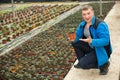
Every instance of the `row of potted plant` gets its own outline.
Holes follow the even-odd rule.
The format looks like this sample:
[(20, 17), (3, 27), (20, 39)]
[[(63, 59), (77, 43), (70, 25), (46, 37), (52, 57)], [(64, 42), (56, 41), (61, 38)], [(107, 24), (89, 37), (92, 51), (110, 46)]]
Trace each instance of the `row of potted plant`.
[[(16, 22), (19, 21), (19, 19), (23, 19), (23, 18), (29, 18), (30, 16), (38, 14), (38, 13), (42, 13), (43, 15), (46, 15), (46, 10), (48, 8), (48, 11), (49, 11), (49, 9), (53, 8), (53, 7), (57, 7), (61, 5), (54, 5), (54, 6), (50, 5), (49, 6), (30, 6), (31, 7), (25, 8), (24, 10), (17, 10), (17, 11), (15, 11), (15, 19), (13, 13), (12, 12), (4, 14), (0, 18), (2, 20), (1, 25), (5, 25), (5, 24), (8, 24), (13, 22)], [(63, 7), (63, 10), (65, 8), (65, 5), (60, 6)], [(71, 6), (71, 8), (76, 6), (76, 5)], [(43, 13), (44, 11), (45, 13)], [(69, 8), (69, 7), (66, 7)], [(50, 7), (50, 8), (49, 8)], [(49, 13), (49, 12), (48, 13)]]
[[(27, 12), (29, 13), (32, 12), (32, 14), (29, 14), (32, 16), (28, 17), (24, 17), (23, 19), (15, 18), (15, 22), (12, 23), (8, 25), (2, 26), (0, 26), (2, 31), (0, 37), (1, 41), (2, 39), (1, 43), (4, 44), (8, 43), (7, 42), (11, 41), (10, 37), (11, 38), (14, 39), (21, 34), (26, 33), (24, 32), (29, 31), (36, 27), (37, 27), (45, 23), (51, 19), (52, 19), (57, 16), (63, 13), (64, 12), (65, 12), (70, 9), (76, 6), (77, 5), (64, 5), (66, 6), (62, 5), (54, 5), (52, 6), (50, 5), (46, 7), (44, 6), (42, 6), (42, 13), (41, 10), (41, 6), (34, 6), (27, 8), (26, 7), (26, 11), (22, 11), (23, 10), (18, 11), (20, 15), (21, 12), (22, 15), (26, 13)], [(5, 31), (6, 29), (7, 27), (7, 32)], [(26, 12), (25, 13), (24, 13), (22, 12)], [(27, 16), (29, 16), (28, 14)], [(58, 9), (60, 10), (57, 10)], [(64, 10), (65, 8), (65, 11)]]

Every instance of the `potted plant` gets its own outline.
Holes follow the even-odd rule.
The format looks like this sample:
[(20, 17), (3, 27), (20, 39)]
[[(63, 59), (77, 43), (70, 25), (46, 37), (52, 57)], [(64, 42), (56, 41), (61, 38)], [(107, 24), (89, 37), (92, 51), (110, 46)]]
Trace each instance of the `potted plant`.
[(8, 36), (6, 40), (9, 41), (11, 41), (10, 37)]
[(75, 38), (76, 37), (75, 30), (74, 28), (70, 28), (69, 30), (70, 32), (68, 34), (68, 39), (71, 41), (73, 41)]
[(2, 40), (2, 44), (6, 44), (7, 42), (6, 38), (3, 38)]

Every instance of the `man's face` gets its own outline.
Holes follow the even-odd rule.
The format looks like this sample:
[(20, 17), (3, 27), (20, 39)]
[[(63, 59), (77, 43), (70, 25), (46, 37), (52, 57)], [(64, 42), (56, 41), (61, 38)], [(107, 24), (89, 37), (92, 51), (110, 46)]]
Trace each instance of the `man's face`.
[(91, 23), (92, 22), (92, 18), (94, 14), (93, 10), (89, 9), (87, 10), (82, 10), (82, 16), (84, 20), (88, 23)]

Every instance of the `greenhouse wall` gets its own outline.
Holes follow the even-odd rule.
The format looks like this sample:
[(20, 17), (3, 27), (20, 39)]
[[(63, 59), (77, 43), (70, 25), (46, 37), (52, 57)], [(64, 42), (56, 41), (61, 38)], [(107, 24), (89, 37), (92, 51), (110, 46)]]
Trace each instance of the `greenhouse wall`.
[[(20, 1), (27, 2), (44, 2), (57, 1), (66, 1), (64, 0), (14, 0), (14, 2), (22, 2)], [(10, 3), (12, 1), (10, 0), (0, 0), (0, 3)]]
[[(59, 2), (64, 1), (83, 1), (81, 2), (86, 1), (100, 1), (98, 0), (12, 0), (15, 2), (22, 2), (20, 1), (27, 2), (46, 2), (57, 1), (61, 1)], [(0, 0), (0, 3), (11, 3), (11, 0)], [(101, 0), (104, 1), (120, 1), (120, 0)]]

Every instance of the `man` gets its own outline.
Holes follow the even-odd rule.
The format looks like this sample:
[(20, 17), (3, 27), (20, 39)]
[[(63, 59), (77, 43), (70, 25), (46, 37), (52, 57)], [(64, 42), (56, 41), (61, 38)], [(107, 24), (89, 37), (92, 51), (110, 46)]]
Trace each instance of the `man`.
[[(84, 21), (80, 23), (76, 31), (76, 39), (72, 42), (72, 46), (74, 47), (76, 55), (78, 60), (78, 64), (73, 66), (76, 68), (89, 69), (94, 68), (98, 68), (100, 69), (100, 73), (98, 74), (102, 75), (106, 75), (107, 74), (109, 65), (110, 65), (109, 58), (112, 51), (112, 50), (110, 42), (110, 36), (108, 28), (108, 26), (105, 22), (101, 21), (101, 22), (94, 16), (94, 11), (92, 7), (93, 6), (88, 5), (84, 5), (82, 8), (82, 16), (84, 20)], [(99, 21), (99, 23), (97, 23), (97, 26), (95, 26), (96, 22), (97, 22)]]

